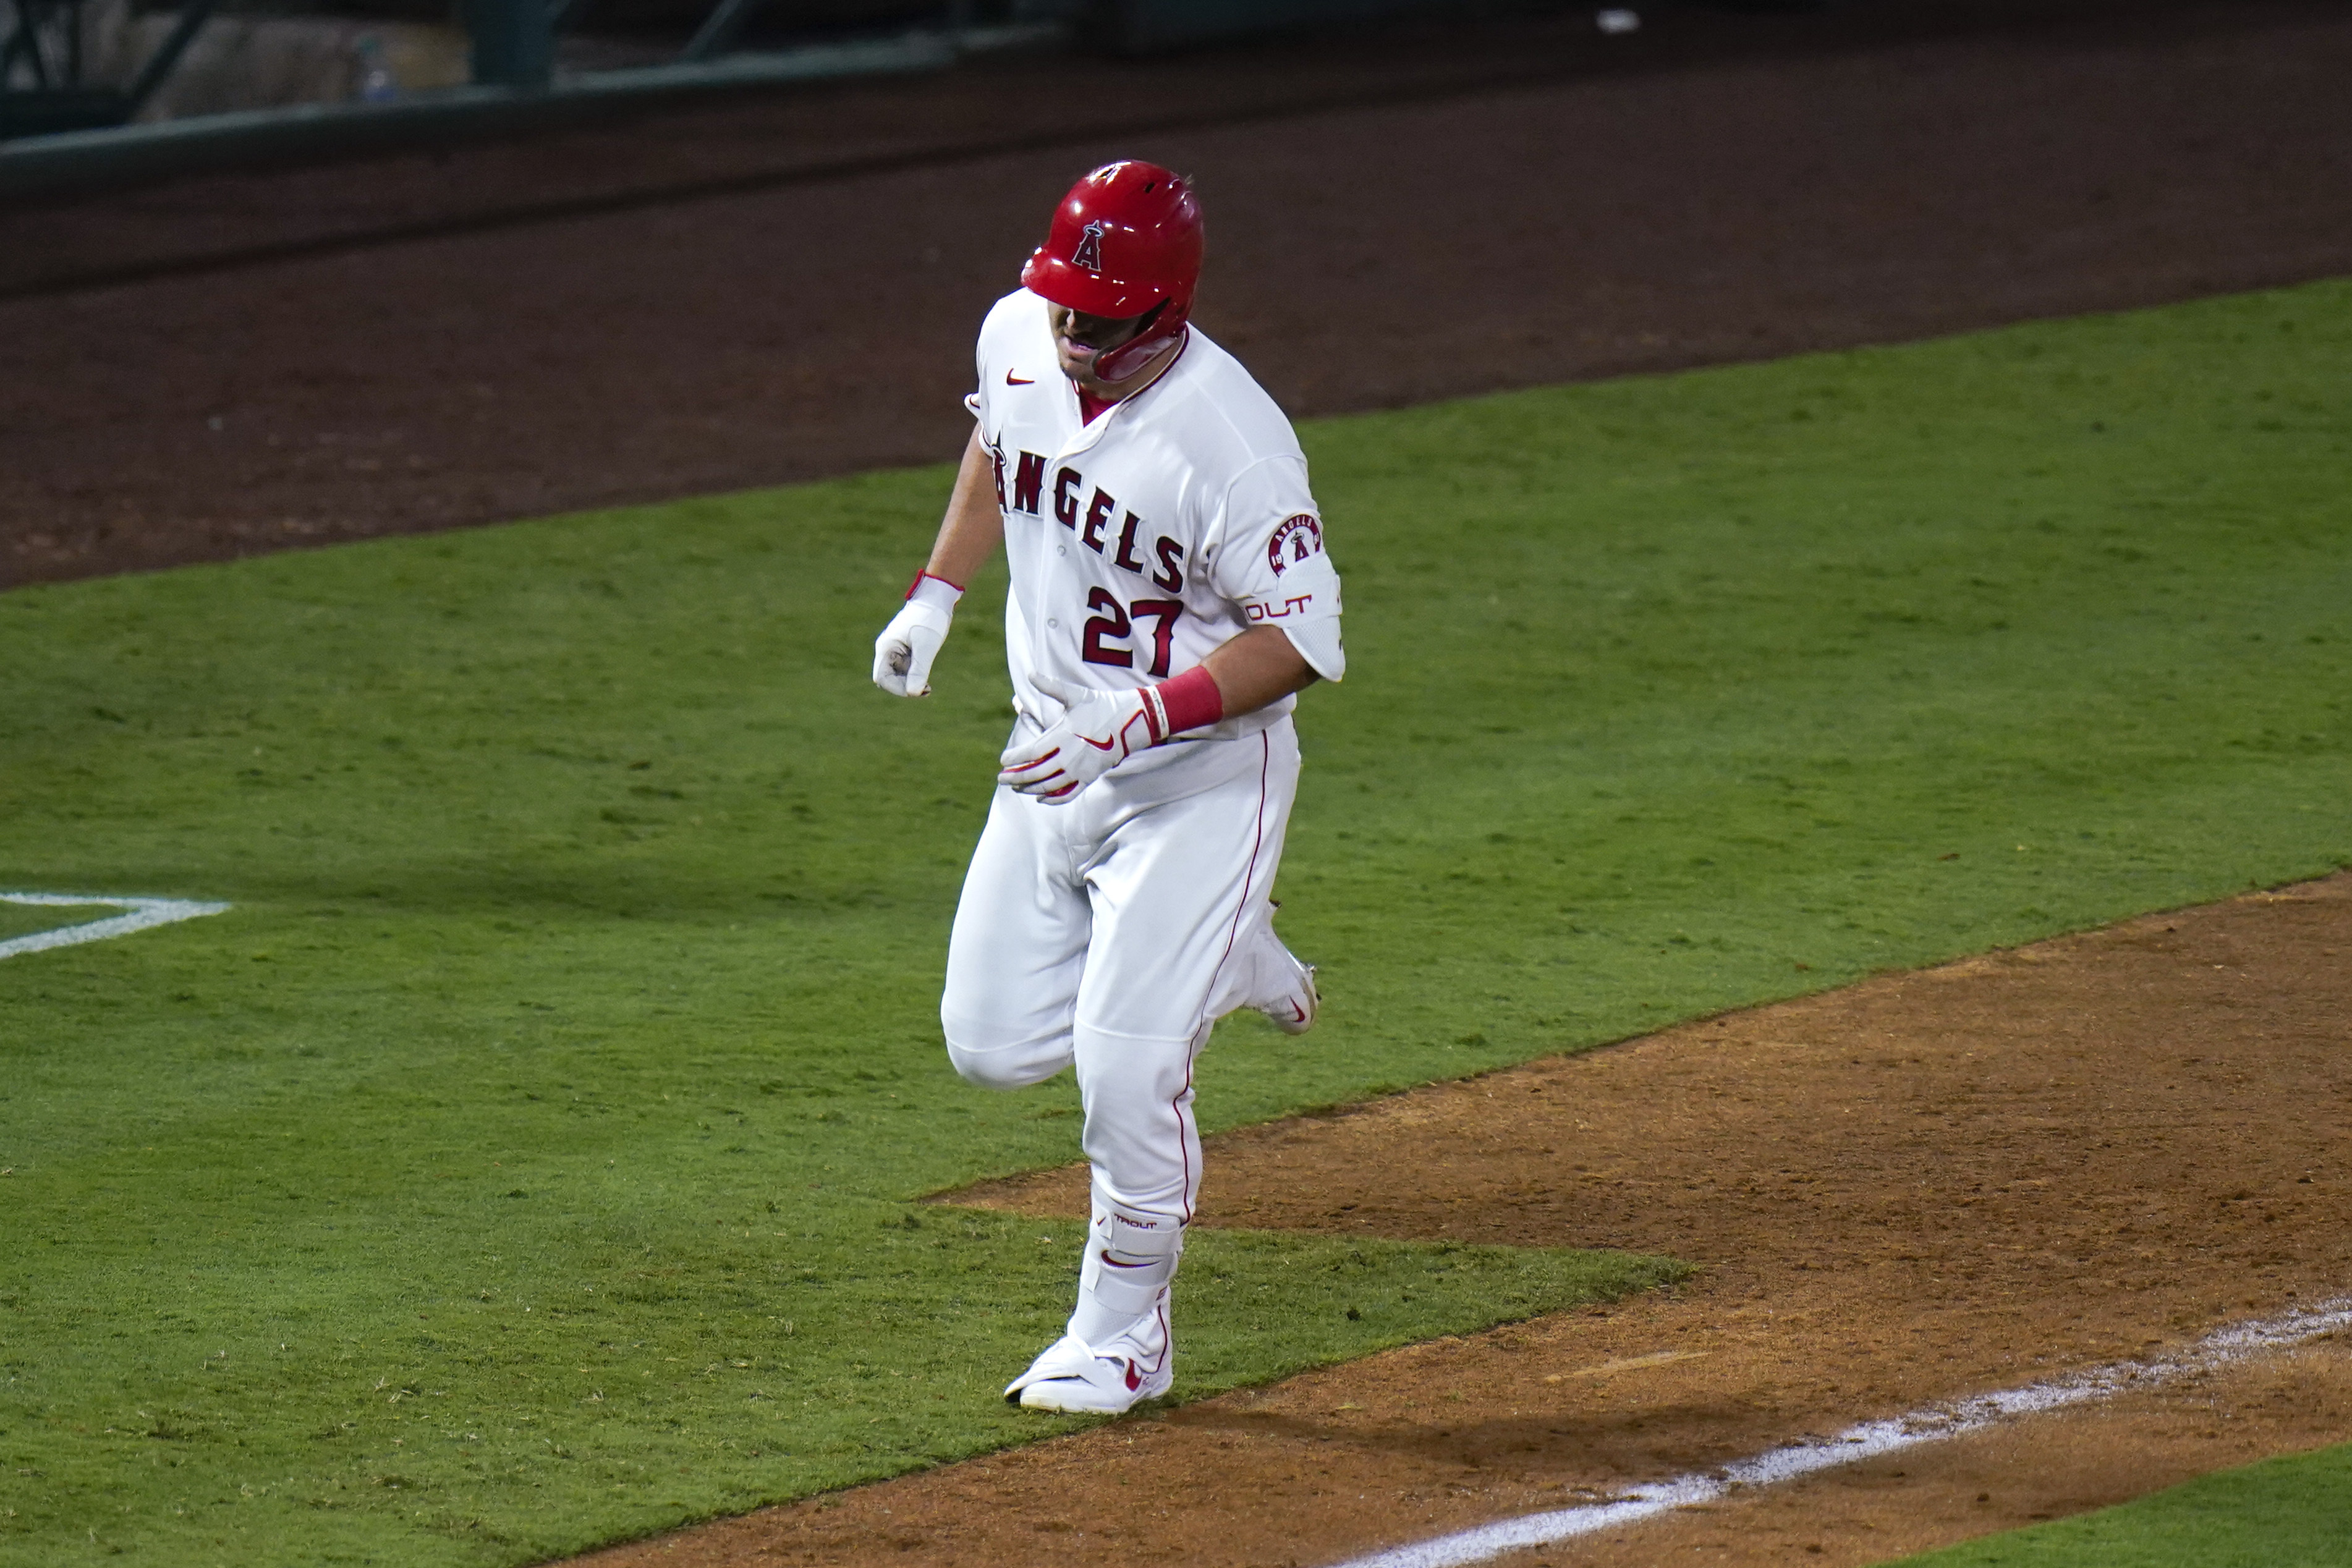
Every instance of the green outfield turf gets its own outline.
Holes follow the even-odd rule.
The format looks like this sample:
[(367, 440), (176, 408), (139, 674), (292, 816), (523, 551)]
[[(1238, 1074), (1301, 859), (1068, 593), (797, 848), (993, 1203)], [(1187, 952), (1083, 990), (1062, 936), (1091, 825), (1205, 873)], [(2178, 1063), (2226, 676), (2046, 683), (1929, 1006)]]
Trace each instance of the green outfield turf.
[(0, 901), (0, 943), (63, 926), (110, 916), (120, 912), (112, 909), (90, 908), (81, 910), (24, 906)]
[(2118, 1507), (1994, 1536), (1905, 1560), (1906, 1568), (2352, 1568), (2352, 1445), (2283, 1458), (2211, 1475)]
[[(914, 1207), (923, 1192), (1074, 1155), (1070, 1087), (992, 1096), (952, 1079), (933, 1017), (950, 910), (1006, 723), (994, 582), (974, 592), (926, 703), (886, 700), (866, 684), (870, 645), (936, 522), (948, 471), (932, 470), (0, 595), (0, 891), (160, 894), (232, 902), (230, 913), (0, 964), (0, 1563), (509, 1563), (1054, 1431), (992, 1401), (1066, 1310), (1069, 1228)], [(1289, 941), (1325, 967), (1328, 1023), (1302, 1042), (1243, 1019), (1203, 1059), (1201, 1109), (1213, 1128), (1605, 1040), (1673, 1020), (2352, 862), (2352, 286), (2336, 284), (1927, 344), (1325, 422), (1304, 431), (1349, 591), (1351, 678), (1303, 701), (1306, 774), (1282, 888)], [(1203, 1235), (1185, 1265), (1179, 1396), (1656, 1281), (1664, 1264), (1593, 1256)], [(0, 937), (107, 911), (13, 912)]]

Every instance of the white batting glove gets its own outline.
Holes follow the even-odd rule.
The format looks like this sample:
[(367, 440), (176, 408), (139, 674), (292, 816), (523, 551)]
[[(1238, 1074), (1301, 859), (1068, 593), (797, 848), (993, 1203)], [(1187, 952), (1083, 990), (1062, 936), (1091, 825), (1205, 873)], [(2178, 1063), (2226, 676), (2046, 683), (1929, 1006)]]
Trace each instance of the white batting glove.
[(1009, 747), (1001, 755), (1000, 784), (1052, 804), (1067, 804), (1092, 782), (1137, 752), (1159, 744), (1166, 736), (1165, 717), (1154, 687), (1117, 693), (1070, 689), (1042, 676), (1032, 682), (1042, 692), (1065, 705), (1063, 716), (1035, 739)]
[(875, 685), (889, 695), (917, 698), (929, 694), (931, 665), (950, 630), (954, 610), (963, 592), (950, 582), (927, 573), (919, 574), (909, 589), (906, 602), (877, 639), (872, 677)]

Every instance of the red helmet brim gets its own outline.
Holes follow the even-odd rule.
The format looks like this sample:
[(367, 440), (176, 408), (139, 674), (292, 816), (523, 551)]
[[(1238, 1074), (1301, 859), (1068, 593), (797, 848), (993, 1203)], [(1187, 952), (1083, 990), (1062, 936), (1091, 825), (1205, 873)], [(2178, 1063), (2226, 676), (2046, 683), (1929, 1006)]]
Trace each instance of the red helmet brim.
[(1116, 319), (1141, 315), (1168, 298), (1166, 290), (1101, 277), (1049, 255), (1041, 246), (1025, 264), (1020, 279), (1026, 288), (1050, 302), (1085, 314)]

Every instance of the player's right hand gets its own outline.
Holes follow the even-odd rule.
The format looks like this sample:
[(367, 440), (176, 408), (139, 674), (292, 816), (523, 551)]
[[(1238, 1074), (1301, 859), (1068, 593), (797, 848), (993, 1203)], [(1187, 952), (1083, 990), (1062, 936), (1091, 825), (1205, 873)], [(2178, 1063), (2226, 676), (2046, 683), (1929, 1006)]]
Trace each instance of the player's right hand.
[(1001, 755), (1000, 784), (1051, 804), (1067, 804), (1087, 786), (1134, 753), (1159, 744), (1166, 733), (1150, 689), (1113, 692), (1076, 689), (1038, 674), (1031, 682), (1046, 695), (1066, 706), (1062, 718), (1035, 737), (1009, 747)]
[(911, 586), (905, 604), (876, 640), (872, 681), (889, 695), (914, 697), (929, 695), (931, 665), (951, 625), (953, 611), (963, 591), (942, 579), (923, 572)]

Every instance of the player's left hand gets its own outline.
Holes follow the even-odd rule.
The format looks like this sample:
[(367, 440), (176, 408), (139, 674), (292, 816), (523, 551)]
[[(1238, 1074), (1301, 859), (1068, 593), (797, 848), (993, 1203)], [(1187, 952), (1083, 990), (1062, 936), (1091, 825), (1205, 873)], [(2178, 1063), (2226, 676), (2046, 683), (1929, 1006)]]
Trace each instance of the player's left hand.
[(1034, 739), (1007, 748), (1002, 755), (999, 783), (1052, 804), (1067, 804), (1088, 785), (1134, 753), (1156, 745), (1160, 737), (1145, 691), (1109, 692), (1070, 689), (1043, 676), (1033, 679), (1037, 688), (1066, 706), (1062, 717)]
[(876, 685), (889, 695), (918, 698), (929, 694), (931, 665), (946, 638), (962, 591), (927, 571), (918, 575), (902, 607), (876, 641), (872, 677)]

